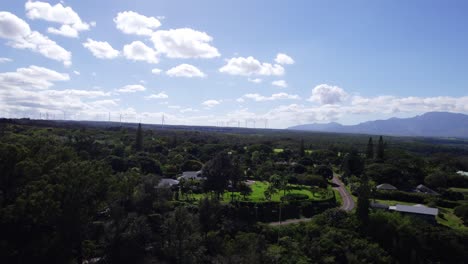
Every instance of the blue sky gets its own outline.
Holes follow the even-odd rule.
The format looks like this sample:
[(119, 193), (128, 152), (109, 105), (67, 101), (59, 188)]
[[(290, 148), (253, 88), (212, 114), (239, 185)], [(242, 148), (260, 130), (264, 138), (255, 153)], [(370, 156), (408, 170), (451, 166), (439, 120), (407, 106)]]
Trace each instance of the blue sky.
[(430, 111), (468, 112), (468, 22), (466, 1), (231, 1), (87, 1), (15, 1), (2, 1), (0, 8), (0, 115), (12, 117), (51, 117), (79, 120), (107, 120), (109, 113), (115, 122), (122, 115), (125, 121), (159, 123), (163, 114), (167, 123), (203, 125), (244, 125), (262, 127), (267, 119), (269, 127), (282, 128), (296, 124), (337, 121), (346, 124), (391, 117), (406, 117)]

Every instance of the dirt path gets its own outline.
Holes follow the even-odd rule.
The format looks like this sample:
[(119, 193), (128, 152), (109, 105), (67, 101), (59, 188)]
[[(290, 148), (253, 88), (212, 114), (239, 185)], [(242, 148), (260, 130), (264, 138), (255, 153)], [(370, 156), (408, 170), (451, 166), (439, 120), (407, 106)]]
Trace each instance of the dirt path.
[[(343, 203), (341, 207), (339, 208), (345, 211), (350, 211), (354, 208), (355, 204), (354, 201), (349, 193), (345, 187), (344, 183), (340, 180), (336, 174), (335, 174), (332, 180), (334, 184), (338, 185), (338, 187), (333, 187), (337, 190), (338, 190), (342, 198)], [(274, 226), (285, 225), (297, 223), (304, 222), (311, 220), (310, 218), (302, 218), (300, 219), (291, 219), (279, 222), (270, 222), (269, 225)]]

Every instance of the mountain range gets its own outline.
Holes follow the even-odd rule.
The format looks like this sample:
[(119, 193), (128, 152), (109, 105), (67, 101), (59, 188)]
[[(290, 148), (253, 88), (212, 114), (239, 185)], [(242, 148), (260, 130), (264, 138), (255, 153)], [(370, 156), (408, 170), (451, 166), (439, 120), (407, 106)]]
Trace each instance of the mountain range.
[(409, 118), (392, 118), (385, 120), (368, 121), (354, 125), (343, 125), (335, 122), (323, 124), (313, 123), (315, 124), (307, 124), (290, 127), (287, 129), (294, 130), (345, 133), (370, 134), (400, 136), (444, 137), (468, 138), (468, 115), (458, 113), (440, 112), (429, 112), (424, 114)]

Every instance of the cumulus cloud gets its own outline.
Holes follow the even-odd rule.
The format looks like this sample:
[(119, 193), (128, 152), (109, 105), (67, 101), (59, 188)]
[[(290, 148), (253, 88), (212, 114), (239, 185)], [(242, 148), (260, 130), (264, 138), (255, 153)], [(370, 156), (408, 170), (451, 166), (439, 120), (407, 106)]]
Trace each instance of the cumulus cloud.
[(108, 42), (98, 41), (93, 40), (89, 38), (88, 38), (86, 42), (82, 44), (84, 47), (91, 51), (94, 56), (101, 59), (112, 59), (118, 57), (120, 53), (119, 51), (114, 49)]
[(91, 25), (95, 25), (95, 21), (89, 24), (82, 21), (79, 15), (70, 7), (66, 7), (59, 3), (53, 6), (48, 3), (44, 2), (36, 1), (29, 1), (25, 3), (26, 16), (30, 19), (34, 20), (39, 19), (51, 22), (58, 23), (62, 24), (60, 28), (49, 27), (47, 32), (54, 34), (58, 34), (67, 37), (78, 37), (80, 31), (89, 30)]
[(144, 98), (148, 99), (165, 99), (169, 97), (165, 92), (159, 92), (161, 93), (153, 94), (150, 95)]
[(66, 66), (71, 65), (71, 60), (72, 54), (47, 37), (36, 31), (32, 31), (27, 23), (13, 14), (8, 12), (0, 12), (0, 38), (8, 39), (7, 45), (17, 49), (27, 49), (40, 54), (50, 59), (62, 62)]
[(76, 75), (80, 75), (80, 72), (75, 70), (72, 72)]
[(196, 77), (200, 77), (202, 78), (206, 76), (203, 72), (196, 67), (192, 65), (186, 64), (181, 64), (166, 71), (166, 74), (171, 77), (185, 77), (189, 78)]
[(124, 46), (123, 51), (124, 56), (128, 59), (130, 60), (137, 61), (145, 61), (149, 63), (158, 63), (159, 61), (156, 51), (155, 51), (151, 48), (145, 45), (143, 42), (139, 41), (135, 41), (130, 44)]
[(218, 105), (223, 101), (220, 100), (207, 100), (201, 103), (201, 104), (207, 108), (211, 108)]
[(272, 84), (274, 86), (281, 87), (279, 88), (284, 88), (288, 87), (288, 85), (286, 81), (284, 80), (275, 80), (277, 81), (273, 81)]
[(0, 73), (0, 86), (7, 88), (32, 88), (45, 89), (51, 87), (53, 84), (53, 82), (60, 81), (66, 81), (70, 80), (69, 74), (64, 73), (60, 73), (53, 70), (33, 65), (26, 68), (19, 68), (14, 72), (8, 72)]
[(143, 86), (138, 84), (133, 84), (135, 85), (128, 85), (124, 86), (116, 91), (124, 93), (132, 93), (140, 91), (144, 91), (147, 89)]
[(163, 71), (161, 69), (155, 68), (151, 70), (152, 74), (158, 75)]
[(277, 64), (262, 63), (250, 55), (248, 58), (242, 57), (232, 58), (227, 61), (227, 64), (220, 68), (219, 71), (222, 73), (226, 73), (231, 75), (252, 76), (280, 76), (284, 74), (284, 69), (281, 65)]
[(275, 62), (279, 64), (285, 65), (288, 64), (293, 64), (295, 63), (293, 59), (289, 56), (283, 53), (278, 53), (275, 59)]
[(270, 101), (279, 100), (289, 99), (294, 100), (298, 100), (301, 98), (297, 95), (293, 95), (285, 93), (279, 93), (273, 94), (270, 96), (264, 96), (257, 93), (248, 93), (250, 94), (246, 94), (242, 97), (238, 99), (238, 103), (239, 101), (239, 99), (250, 99), (255, 101), (258, 102)]
[(312, 95), (309, 99), (309, 101), (317, 102), (321, 104), (337, 104), (343, 102), (348, 96), (348, 94), (341, 88), (337, 86), (333, 86), (326, 84), (322, 84), (318, 85), (312, 89)]
[(68, 74), (56, 72), (56, 71), (42, 67), (34, 66), (30, 66), (27, 68), (20, 68), (13, 72), (6, 72), (0, 73), (0, 112), (8, 113), (13, 117), (18, 117), (31, 116), (38, 117), (37, 112), (47, 112), (51, 114), (75, 113), (84, 112), (92, 115), (97, 111), (107, 110), (112, 105), (117, 105), (117, 100), (113, 99), (101, 100), (94, 101), (102, 97), (108, 97), (112, 93), (96, 90), (79, 90), (75, 89), (55, 90), (49, 90), (56, 82), (69, 80)]
[(0, 57), (0, 63), (3, 63), (12, 62), (12, 59), (4, 57)]
[(154, 30), (160, 27), (161, 25), (160, 21), (154, 17), (148, 17), (132, 11), (126, 11), (122, 12), (119, 12), (114, 19), (117, 28), (126, 34), (134, 34), (138, 35), (149, 36), (153, 34)]
[(157, 51), (164, 54), (170, 58), (212, 58), (219, 57), (220, 55), (217, 49), (209, 44), (214, 39), (206, 33), (194, 30), (190, 28), (179, 28), (181, 29), (159, 30), (154, 33), (151, 38)]

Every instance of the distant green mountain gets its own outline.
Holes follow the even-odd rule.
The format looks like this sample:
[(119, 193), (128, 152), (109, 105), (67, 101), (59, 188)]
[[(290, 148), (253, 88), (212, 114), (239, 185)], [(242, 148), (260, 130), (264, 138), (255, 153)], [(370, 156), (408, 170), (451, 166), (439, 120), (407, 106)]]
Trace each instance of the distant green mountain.
[(441, 137), (468, 138), (468, 115), (458, 113), (440, 112), (428, 112), (428, 113), (410, 118), (392, 118), (385, 120), (380, 120), (364, 122), (356, 125), (342, 125), (338, 123), (316, 124), (307, 124), (290, 127), (287, 129), (296, 130), (317, 131), (326, 132), (349, 133), (372, 134), (384, 135), (405, 136)]

